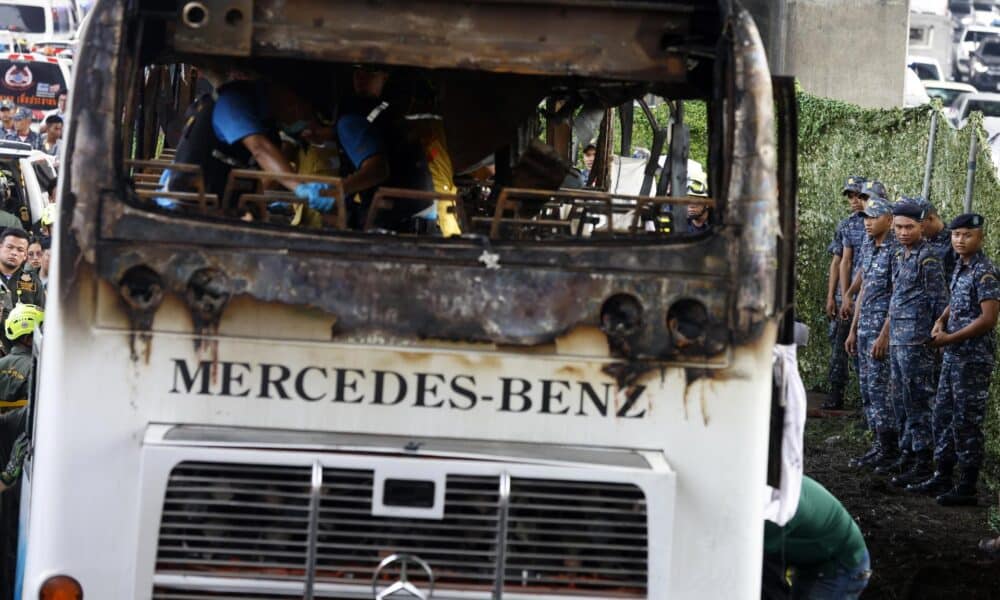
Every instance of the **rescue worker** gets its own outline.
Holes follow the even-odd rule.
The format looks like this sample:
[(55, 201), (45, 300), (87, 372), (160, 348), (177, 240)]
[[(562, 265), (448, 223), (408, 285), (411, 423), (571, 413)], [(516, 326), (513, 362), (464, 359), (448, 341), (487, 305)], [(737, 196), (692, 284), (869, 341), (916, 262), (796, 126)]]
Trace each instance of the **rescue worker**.
[(898, 244), (892, 260), (892, 293), (889, 304), (891, 377), (893, 386), (893, 401), (898, 423), (902, 423), (899, 459), (886, 467), (887, 471), (897, 470), (898, 474), (889, 481), (899, 488), (926, 479), (932, 475), (933, 441), (931, 427), (931, 402), (935, 393), (934, 368), (936, 350), (927, 346), (934, 321), (945, 309), (948, 299), (941, 261), (923, 238), (921, 224), (925, 215), (917, 200), (905, 197), (893, 207), (895, 237)]
[[(844, 259), (845, 239), (853, 249), (855, 237), (864, 236), (864, 224), (860, 212), (864, 205), (860, 195), (866, 178), (857, 176), (847, 177), (841, 193), (848, 200), (852, 213), (838, 224), (827, 250), (832, 255), (829, 271), (826, 310), (829, 320), (829, 339), (831, 346), (831, 352), (828, 375), (830, 390), (827, 400), (821, 405), (825, 409), (843, 409), (844, 392), (848, 382), (848, 368), (849, 358), (845, 350), (845, 344), (850, 328), (850, 322), (841, 317), (841, 306), (843, 299), (843, 291), (849, 287), (850, 282), (842, 284), (841, 279), (844, 264), (850, 265), (854, 256)], [(848, 278), (850, 275), (850, 267), (848, 267)]]
[[(336, 123), (337, 137), (348, 160), (350, 173), (343, 179), (345, 199), (348, 221), (351, 228), (362, 229), (376, 190), (380, 186), (429, 191), (435, 189), (428, 163), (426, 150), (419, 141), (402, 128), (406, 118), (384, 94), (391, 74), (382, 68), (356, 67), (352, 73), (352, 95), (345, 100)], [(400, 231), (412, 231), (418, 227), (416, 220), (437, 221), (437, 212), (434, 202), (409, 201), (395, 203), (391, 208), (380, 213), (376, 224), (379, 228)], [(329, 212), (334, 206), (334, 199), (325, 197), (311, 206), (321, 212)], [(324, 192), (328, 186), (324, 184), (305, 184)]]
[(851, 462), (855, 468), (892, 463), (898, 456), (898, 429), (890, 395), (889, 328), (888, 310), (892, 289), (890, 266), (896, 243), (892, 230), (892, 205), (881, 197), (868, 200), (862, 213), (868, 238), (861, 249), (861, 264), (855, 283), (849, 291), (852, 295), (859, 286), (857, 305), (852, 318), (851, 330), (846, 343), (848, 353), (859, 358), (859, 378), (863, 408), (869, 429), (874, 433), (874, 443), (869, 451)]
[[(22, 407), (0, 415), (0, 464), (6, 464), (6, 468), (0, 474), (0, 491), (14, 489), (0, 496), (0, 589), (13, 589), (17, 552), (19, 501), (19, 494), (16, 487), (19, 481), (23, 462), (29, 447), (26, 435), (26, 407)], [(27, 400), (31, 385), (32, 351), (33, 334), (44, 318), (42, 310), (36, 306), (20, 304), (4, 320), (4, 338), (12, 340), (12, 347), (9, 353), (0, 359), (0, 400), (10, 402)]]
[[(708, 206), (696, 204), (689, 204), (687, 207), (687, 231), (690, 233), (700, 233), (706, 231), (710, 228), (710, 210)], [(708, 191), (706, 177), (704, 171), (689, 174), (687, 189), (688, 195), (702, 197), (708, 197)]]
[[(944, 312), (934, 324), (930, 346), (945, 349), (933, 414), (936, 471), (932, 477), (906, 488), (911, 491), (937, 496), (937, 503), (947, 506), (976, 504), (978, 475), (983, 462), (984, 447), (982, 425), (986, 412), (991, 377), (994, 367), (995, 344), (994, 331), (1000, 310), (1000, 286), (997, 269), (982, 251), (984, 218), (980, 214), (968, 213), (956, 217), (950, 224), (953, 246), (958, 258), (950, 283), (950, 301)], [(959, 484), (952, 487), (955, 465), (959, 467)]]
[(6, 296), (3, 303), (7, 310), (4, 311), (4, 318), (15, 304), (31, 304), (39, 306), (45, 306), (45, 293), (37, 274), (25, 269), (29, 240), (28, 234), (19, 229), (9, 228), (0, 233), (0, 289), (0, 293)]
[(863, 536), (856, 522), (839, 501), (819, 483), (807, 476), (803, 476), (798, 506), (794, 515), (783, 527), (765, 520), (764, 537), (764, 555), (774, 558), (790, 569), (792, 598), (857, 599), (866, 587), (871, 577), (870, 556)]
[(11, 343), (11, 348), (8, 354), (0, 358), (0, 401), (9, 402), (27, 401), (29, 395), (32, 364), (32, 352), (33, 334), (43, 321), (44, 313), (40, 306), (29, 304), (19, 304), (10, 311), (4, 322), (4, 334)]
[[(203, 95), (189, 108), (173, 162), (179, 164), (193, 164), (201, 167), (205, 190), (222, 197), (231, 169), (258, 167), (264, 171), (294, 174), (294, 170), (280, 149), (279, 127), (293, 131), (302, 130), (311, 114), (308, 105), (284, 86), (248, 79), (234, 79), (218, 87), (213, 94)], [(161, 179), (164, 191), (192, 191), (195, 187), (193, 174), (166, 169)], [(280, 183), (301, 198), (314, 202), (320, 191), (315, 187), (290, 179), (277, 179)], [(155, 200), (163, 208), (174, 209), (178, 204), (166, 196)]]
[(51, 238), (51, 229), (55, 220), (57, 212), (57, 205), (50, 202), (44, 206), (39, 222), (40, 226), (40, 232), (43, 238)]
[(14, 112), (13, 119), (14, 132), (6, 134), (5, 139), (9, 141), (14, 141), (29, 144), (33, 150), (42, 150), (42, 141), (40, 135), (36, 132), (31, 130), (32, 118), (32, 112), (28, 109), (23, 107)]
[(12, 487), (19, 481), (25, 457), (29, 448), (30, 442), (24, 429), (27, 409), (19, 408), (0, 416), (0, 429), (21, 430), (11, 448), (5, 468), (0, 473), (0, 493)]

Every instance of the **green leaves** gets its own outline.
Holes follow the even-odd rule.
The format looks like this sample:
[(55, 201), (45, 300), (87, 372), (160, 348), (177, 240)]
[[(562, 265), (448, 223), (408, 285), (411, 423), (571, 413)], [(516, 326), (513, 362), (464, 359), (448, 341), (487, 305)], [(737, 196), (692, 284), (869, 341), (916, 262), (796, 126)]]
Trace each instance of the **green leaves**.
[[(982, 115), (975, 113), (963, 130), (954, 130), (947, 121), (939, 104), (908, 109), (875, 110), (799, 93), (799, 234), (798, 243), (796, 313), (812, 330), (812, 343), (799, 354), (802, 375), (808, 389), (827, 389), (826, 376), (830, 350), (826, 335), (827, 323), (824, 311), (830, 255), (825, 251), (837, 222), (850, 212), (840, 192), (844, 179), (851, 174), (880, 179), (888, 188), (893, 200), (901, 194), (914, 195), (921, 193), (932, 111), (939, 112), (930, 198), (946, 222), (962, 212), (971, 134), (980, 136), (973, 199), (973, 210), (985, 216), (989, 227), (986, 253), (995, 261), (1000, 259), (1000, 192), (1000, 187), (982, 128)], [(1000, 456), (1000, 373), (994, 372), (987, 422), (987, 444), (995, 482), (997, 460)], [(853, 395), (857, 397), (857, 387), (852, 384)]]

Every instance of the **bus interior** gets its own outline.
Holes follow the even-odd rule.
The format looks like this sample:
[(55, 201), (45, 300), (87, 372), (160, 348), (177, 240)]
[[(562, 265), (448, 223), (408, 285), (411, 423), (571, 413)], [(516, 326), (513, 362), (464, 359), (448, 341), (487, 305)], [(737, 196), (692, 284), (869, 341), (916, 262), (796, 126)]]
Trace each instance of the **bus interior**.
[[(422, 3), (433, 19), (417, 19), (413, 5), (397, 2), (370, 4), (303, 2), (279, 11), (270, 2), (140, 2), (132, 68), (125, 103), (121, 171), (133, 206), (203, 219), (253, 223), (261, 227), (296, 227), (345, 235), (441, 236), (439, 228), (386, 228), (379, 216), (407, 205), (422, 206), (433, 200), (456, 220), (462, 236), (494, 240), (565, 242), (626, 239), (666, 242), (707, 235), (723, 219), (726, 183), (717, 165), (724, 143), (725, 102), (716, 81), (724, 75), (728, 61), (721, 6), (695, 2), (630, 2), (626, 9), (595, 2), (522, 3), (518, 10), (537, 14), (537, 19), (513, 18), (507, 2), (467, 2), (452, 11), (444, 2)], [(309, 105), (313, 123), (334, 133), (339, 107), (350, 100), (352, 70), (379, 69), (390, 74), (382, 98), (405, 114), (432, 113), (443, 122), (455, 182), (452, 190), (380, 186), (365, 205), (361, 218), (350, 216), (347, 202), (337, 201), (329, 215), (309, 214), (308, 203), (256, 168), (233, 168), (221, 194), (207, 191), (199, 165), (178, 165), (175, 153), (189, 106), (232, 77), (264, 81), (290, 91)], [(305, 146), (316, 145), (283, 133), (283, 149), (297, 173), (294, 182), (323, 182), (340, 198), (349, 163), (333, 142), (322, 147), (322, 166), (303, 167)], [(185, 189), (165, 191), (164, 169), (184, 170), (190, 183)], [(710, 226), (688, 233), (687, 211), (708, 208)], [(581, 174), (579, 155), (588, 144), (597, 147), (593, 167)], [(702, 117), (694, 133), (685, 120), (685, 107)], [(700, 160), (689, 162), (690, 147), (701, 148)], [(428, 23), (438, 19), (433, 44)], [(349, 31), (334, 24), (355, 22)]]

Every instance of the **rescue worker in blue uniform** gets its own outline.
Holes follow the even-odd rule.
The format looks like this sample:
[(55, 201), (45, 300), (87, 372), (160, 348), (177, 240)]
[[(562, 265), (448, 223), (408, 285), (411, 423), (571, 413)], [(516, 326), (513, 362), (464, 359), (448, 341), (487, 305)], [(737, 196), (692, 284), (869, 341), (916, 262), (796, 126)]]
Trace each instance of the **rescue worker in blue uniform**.
[[(351, 172), (344, 177), (343, 182), (349, 225), (352, 229), (362, 229), (378, 186), (428, 191), (434, 190), (433, 177), (427, 155), (419, 142), (411, 134), (407, 120), (417, 115), (407, 115), (403, 106), (387, 93), (390, 74), (385, 68), (364, 66), (355, 68), (352, 73), (353, 94), (346, 98), (339, 108), (339, 115), (335, 125), (338, 139)], [(397, 203), (377, 216), (376, 228), (405, 232), (412, 232), (421, 228), (421, 222), (437, 221), (436, 206), (430, 201), (412, 201), (405, 203)], [(327, 204), (312, 204), (313, 208), (321, 212), (328, 212), (336, 204), (333, 198)], [(324, 189), (324, 184), (315, 184), (316, 189)]]
[(902, 451), (899, 459), (888, 468), (897, 467), (899, 474), (890, 479), (893, 485), (901, 487), (924, 480), (932, 475), (933, 443), (931, 425), (931, 402), (937, 389), (933, 379), (936, 350), (928, 347), (934, 322), (946, 309), (948, 297), (941, 261), (923, 238), (921, 224), (925, 215), (918, 203), (905, 197), (893, 207), (894, 232), (898, 245), (892, 259), (892, 291), (889, 306), (890, 359), (894, 406), (901, 432), (900, 447)]
[[(280, 131), (298, 132), (307, 127), (314, 114), (310, 105), (287, 87), (258, 80), (235, 79), (220, 86), (211, 94), (203, 95), (189, 107), (173, 163), (200, 166), (205, 190), (222, 198), (232, 169), (246, 169), (256, 166), (265, 171), (294, 174), (295, 170), (281, 152)], [(196, 189), (196, 174), (167, 168), (160, 179), (164, 191), (191, 191)], [(329, 199), (323, 196), (324, 188), (315, 184), (301, 183), (293, 179), (278, 179), (279, 183), (310, 203), (325, 206)], [(156, 198), (157, 205), (167, 209), (177, 209), (178, 203), (168, 197)]]
[[(950, 300), (947, 308), (934, 325), (930, 346), (944, 349), (944, 359), (933, 412), (936, 472), (930, 478), (906, 489), (937, 496), (937, 502), (945, 506), (977, 504), (977, 482), (984, 455), (982, 424), (985, 417), (991, 376), (994, 366), (995, 343), (994, 332), (1000, 310), (1000, 282), (997, 269), (982, 251), (984, 218), (980, 214), (968, 213), (959, 216), (950, 223), (952, 243), (958, 259), (950, 281)], [(957, 464), (960, 475), (958, 486), (952, 487), (953, 472)]]
[[(896, 243), (892, 230), (892, 206), (886, 199), (875, 197), (866, 203), (863, 213), (867, 238), (861, 249), (861, 265), (856, 283), (860, 290), (846, 346), (848, 353), (859, 358), (859, 378), (863, 409), (869, 428), (874, 433), (874, 443), (868, 452), (850, 462), (853, 467), (875, 466), (892, 462), (898, 457), (898, 433), (896, 419), (890, 396), (889, 330), (888, 311), (892, 288), (890, 266)], [(851, 293), (857, 287), (852, 284)]]
[[(854, 247), (860, 248), (864, 235), (864, 221), (860, 213), (864, 205), (861, 195), (866, 178), (852, 175), (845, 182), (842, 193), (848, 200), (852, 213), (838, 224), (828, 250), (831, 255), (826, 311), (830, 320), (828, 336), (831, 346), (831, 352), (828, 375), (830, 391), (827, 399), (821, 406), (825, 409), (843, 409), (844, 392), (849, 378), (848, 365), (850, 361), (844, 346), (850, 327), (849, 317), (843, 318), (844, 292), (850, 285), (856, 266), (854, 262)], [(851, 249), (845, 257), (845, 252), (847, 248)]]

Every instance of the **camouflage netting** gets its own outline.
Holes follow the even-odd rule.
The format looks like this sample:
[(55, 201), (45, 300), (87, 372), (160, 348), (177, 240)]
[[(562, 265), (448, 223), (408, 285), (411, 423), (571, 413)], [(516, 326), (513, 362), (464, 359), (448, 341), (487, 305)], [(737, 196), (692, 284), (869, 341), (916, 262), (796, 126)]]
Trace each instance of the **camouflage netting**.
[[(825, 391), (829, 349), (824, 311), (829, 258), (826, 248), (839, 221), (849, 213), (848, 204), (839, 191), (848, 174), (880, 179), (887, 185), (893, 200), (901, 194), (915, 195), (921, 192), (932, 111), (940, 108), (923, 107), (910, 109), (873, 110), (799, 93), (799, 217), (796, 306), (798, 318), (811, 327), (811, 342), (800, 355), (800, 366), (807, 389)], [(946, 222), (962, 211), (971, 132), (976, 132), (980, 140), (972, 208), (985, 215), (989, 224), (986, 253), (1000, 263), (1000, 186), (985, 144), (980, 115), (975, 113), (970, 125), (956, 132), (939, 111), (930, 197)], [(1000, 480), (1000, 373), (995, 373), (988, 415), (987, 440), (993, 483)], [(692, 133), (692, 158), (704, 161), (706, 129), (704, 104), (688, 101), (685, 114)], [(652, 134), (640, 112), (636, 111), (635, 144), (648, 146)], [(658, 107), (658, 118), (666, 119), (665, 107)], [(858, 400), (857, 385), (853, 385), (853, 399)]]

